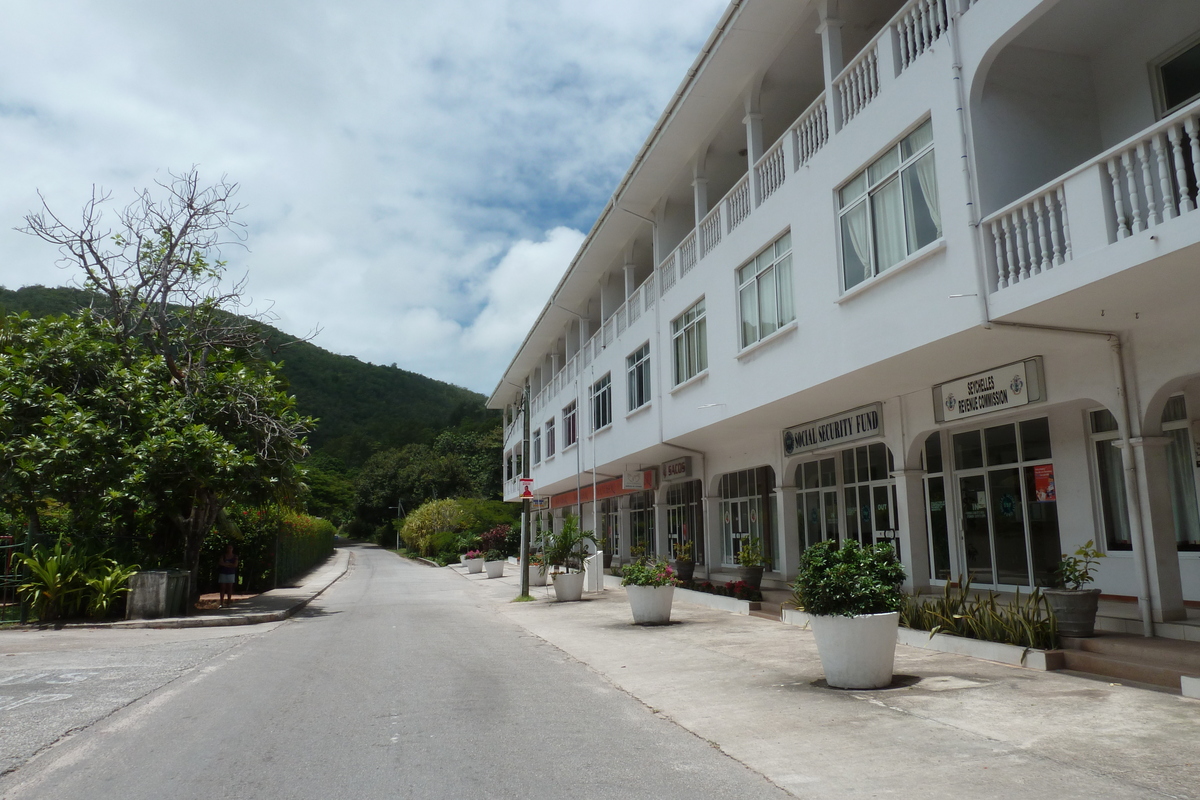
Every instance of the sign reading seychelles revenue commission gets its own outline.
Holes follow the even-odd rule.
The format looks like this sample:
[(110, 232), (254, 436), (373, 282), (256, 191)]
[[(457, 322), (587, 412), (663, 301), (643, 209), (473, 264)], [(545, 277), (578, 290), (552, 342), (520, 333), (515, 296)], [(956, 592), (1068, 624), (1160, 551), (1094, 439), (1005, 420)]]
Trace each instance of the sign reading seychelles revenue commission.
[(861, 439), (882, 435), (882, 407), (880, 402), (783, 430), (783, 440), (785, 455), (790, 456), (807, 451), (819, 449)]
[(939, 385), (933, 388), (935, 417), (937, 422), (947, 422), (988, 413), (1016, 408), (1045, 399), (1042, 357), (1033, 358), (999, 367)]

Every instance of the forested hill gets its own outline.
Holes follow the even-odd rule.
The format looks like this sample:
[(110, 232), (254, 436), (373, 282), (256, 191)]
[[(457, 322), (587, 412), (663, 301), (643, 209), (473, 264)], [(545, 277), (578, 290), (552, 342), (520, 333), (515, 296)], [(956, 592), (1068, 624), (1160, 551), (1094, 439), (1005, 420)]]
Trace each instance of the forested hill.
[[(297, 399), (301, 413), (319, 418), (317, 430), (308, 438), (314, 452), (336, 458), (350, 468), (357, 467), (375, 451), (431, 440), (440, 429), (460, 426), (482, 430), (495, 424), (484, 407), (485, 397), (469, 390), (394, 367), (372, 365), (351, 356), (337, 355), (308, 342), (296, 342), (279, 349), (271, 359), (283, 361), (283, 375)], [(34, 316), (71, 313), (89, 304), (89, 294), (79, 289), (32, 286), (16, 290), (0, 289), (0, 314), (27, 312)], [(288, 342), (293, 338), (267, 325), (273, 342)]]

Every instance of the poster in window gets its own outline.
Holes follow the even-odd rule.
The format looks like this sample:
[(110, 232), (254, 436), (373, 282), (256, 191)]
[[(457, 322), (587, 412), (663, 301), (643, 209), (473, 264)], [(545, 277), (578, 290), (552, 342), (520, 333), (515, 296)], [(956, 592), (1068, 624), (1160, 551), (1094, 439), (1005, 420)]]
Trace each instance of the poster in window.
[(1033, 466), (1035, 498), (1037, 502), (1056, 502), (1056, 493), (1053, 468), (1052, 464)]

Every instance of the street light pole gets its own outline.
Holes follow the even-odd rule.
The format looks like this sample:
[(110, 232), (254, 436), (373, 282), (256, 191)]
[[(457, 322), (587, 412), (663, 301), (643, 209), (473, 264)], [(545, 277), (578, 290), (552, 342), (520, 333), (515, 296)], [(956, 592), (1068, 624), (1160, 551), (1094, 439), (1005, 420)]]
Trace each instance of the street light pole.
[(400, 550), (400, 525), (399, 523), (403, 515), (403, 509), (402, 500), (398, 499), (398, 505), (395, 507), (389, 507), (389, 510), (393, 508), (397, 509), (396, 540), (396, 550)]

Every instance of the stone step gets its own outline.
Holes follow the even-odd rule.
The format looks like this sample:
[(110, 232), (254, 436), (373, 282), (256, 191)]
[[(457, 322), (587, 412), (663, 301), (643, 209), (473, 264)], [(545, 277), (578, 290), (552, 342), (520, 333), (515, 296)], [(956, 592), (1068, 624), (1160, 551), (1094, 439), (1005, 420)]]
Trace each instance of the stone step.
[(752, 603), (750, 607), (749, 615), (761, 618), (777, 621), (781, 621), (781, 604), (763, 601), (758, 603)]
[(1061, 637), (1061, 645), (1064, 650), (1086, 652), (1130, 662), (1151, 664), (1171, 668), (1190, 675), (1200, 675), (1200, 643), (1160, 638), (1151, 638), (1128, 634), (1103, 633), (1094, 637), (1084, 638)]
[(1081, 650), (1062, 650), (1063, 669), (1105, 677), (1120, 681), (1131, 681), (1158, 686), (1176, 691), (1180, 691), (1183, 672), (1177, 669), (1142, 662), (1130, 661)]

